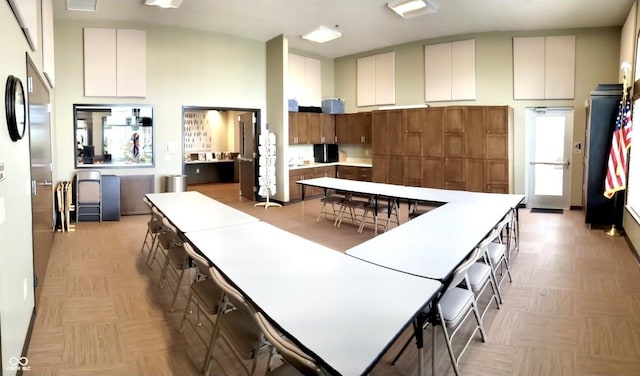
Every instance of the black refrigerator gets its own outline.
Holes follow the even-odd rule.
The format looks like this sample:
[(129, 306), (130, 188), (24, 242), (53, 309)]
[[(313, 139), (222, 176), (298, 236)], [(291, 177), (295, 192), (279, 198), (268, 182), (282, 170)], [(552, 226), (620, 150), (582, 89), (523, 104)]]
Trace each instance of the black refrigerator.
[(617, 198), (608, 199), (604, 195), (604, 185), (611, 142), (623, 89), (622, 84), (600, 84), (590, 94), (589, 102), (586, 111), (586, 121), (584, 159), (583, 204), (585, 212), (585, 222), (592, 227), (609, 227), (615, 224), (617, 228), (622, 228), (622, 218), (624, 202), (624, 191), (617, 193)]

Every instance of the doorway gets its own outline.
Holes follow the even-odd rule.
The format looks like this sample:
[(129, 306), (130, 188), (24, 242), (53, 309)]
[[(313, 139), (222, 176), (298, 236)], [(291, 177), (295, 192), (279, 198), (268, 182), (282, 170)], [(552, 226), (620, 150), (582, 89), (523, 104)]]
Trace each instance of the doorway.
[(571, 179), (570, 166), (572, 153), (573, 123), (573, 108), (547, 108), (537, 107), (526, 109), (525, 125), (526, 129), (526, 187), (527, 206), (532, 208), (551, 209), (563, 209), (570, 207)]
[[(238, 193), (241, 198), (257, 201), (257, 162), (258, 148), (257, 139), (259, 134), (260, 110), (254, 109), (219, 107), (193, 107), (184, 106), (183, 111), (183, 152), (184, 157), (183, 171), (187, 178), (187, 184), (232, 183), (238, 183)], [(229, 166), (233, 166), (233, 171), (230, 175), (227, 170)]]
[(31, 60), (27, 57), (27, 87), (30, 153), (31, 171), (33, 250), (35, 289), (35, 304), (37, 309), (41, 288), (45, 275), (54, 237), (55, 219), (53, 203), (51, 141), (50, 104), (50, 98), (47, 86)]

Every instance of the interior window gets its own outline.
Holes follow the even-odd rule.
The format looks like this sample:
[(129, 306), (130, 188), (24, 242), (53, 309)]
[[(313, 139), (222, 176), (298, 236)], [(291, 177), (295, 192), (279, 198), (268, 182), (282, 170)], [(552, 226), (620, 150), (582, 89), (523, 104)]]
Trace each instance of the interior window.
[(140, 167), (152, 167), (154, 163), (153, 148), (153, 105), (90, 105), (74, 104), (75, 168)]

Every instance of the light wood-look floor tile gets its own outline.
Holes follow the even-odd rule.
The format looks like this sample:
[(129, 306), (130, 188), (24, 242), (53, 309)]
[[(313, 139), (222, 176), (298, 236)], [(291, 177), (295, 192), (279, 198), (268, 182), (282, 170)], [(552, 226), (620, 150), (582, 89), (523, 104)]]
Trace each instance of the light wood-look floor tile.
[(64, 343), (63, 358), (66, 364), (73, 368), (80, 367), (109, 366), (123, 362), (123, 353), (120, 346), (119, 338), (122, 334), (118, 329), (116, 323), (106, 323), (102, 324), (90, 323), (88, 324), (80, 324), (66, 325), (63, 327)]
[[(485, 319), (487, 342), (483, 343), (476, 337), (459, 363), (463, 375), (605, 375), (638, 376), (640, 371), (640, 266), (623, 238), (606, 236), (603, 230), (590, 230), (585, 226), (583, 212), (566, 210), (563, 214), (535, 214), (520, 208), (520, 251), (511, 255), (513, 283), (505, 282), (501, 289), (504, 299), (501, 309), (490, 308)], [(173, 292), (171, 288), (158, 289), (159, 265), (149, 268), (145, 264), (146, 255), (139, 252), (149, 216), (123, 216), (116, 222), (84, 222), (77, 224), (75, 233), (57, 233), (42, 291), (28, 354), (33, 375), (199, 375), (206, 348), (197, 338), (193, 328), (186, 326), (182, 333), (178, 332), (189, 289), (187, 281), (181, 288), (175, 312), (168, 312)], [(353, 224), (346, 223), (335, 229), (331, 219), (316, 220), (320, 205), (316, 199), (300, 203), (264, 210), (239, 197), (237, 185), (197, 185), (195, 189), (270, 223), (339, 251), (343, 251), (374, 236), (370, 225), (360, 235)], [(389, 363), (413, 332), (407, 327), (371, 372), (371, 376), (417, 376), (418, 352), (413, 341), (395, 366)], [(216, 349), (210, 375), (242, 376), (242, 368), (223, 342)], [(436, 375), (453, 375), (441, 328), (437, 327)], [(432, 327), (425, 329), (425, 368), (430, 375)], [(406, 221), (406, 208), (403, 204), (401, 218)], [(169, 276), (169, 284), (175, 283), (175, 277)]]

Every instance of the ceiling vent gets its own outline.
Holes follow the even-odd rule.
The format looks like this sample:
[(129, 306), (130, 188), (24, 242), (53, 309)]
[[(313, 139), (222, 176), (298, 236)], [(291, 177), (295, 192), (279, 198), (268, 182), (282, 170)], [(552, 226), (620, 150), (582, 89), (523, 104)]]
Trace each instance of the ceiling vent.
[(77, 11), (92, 12), (96, 11), (97, 0), (66, 0), (66, 11)]

